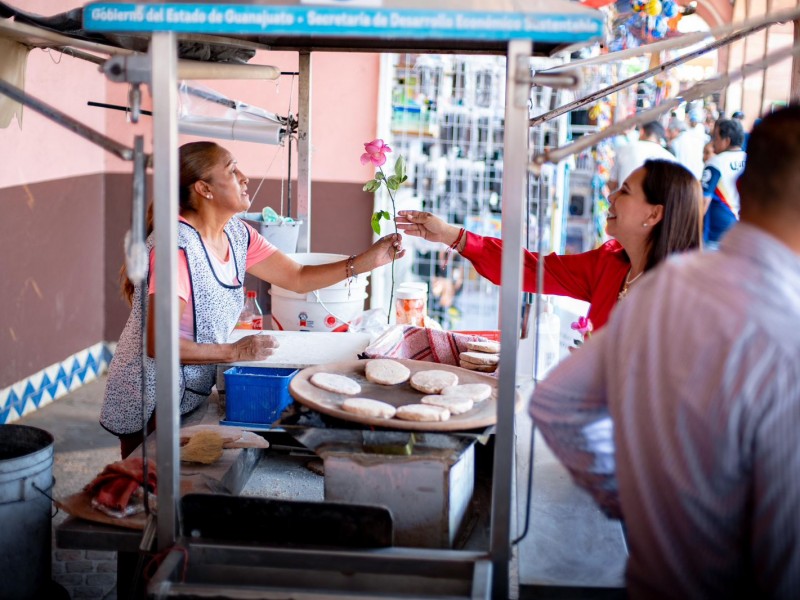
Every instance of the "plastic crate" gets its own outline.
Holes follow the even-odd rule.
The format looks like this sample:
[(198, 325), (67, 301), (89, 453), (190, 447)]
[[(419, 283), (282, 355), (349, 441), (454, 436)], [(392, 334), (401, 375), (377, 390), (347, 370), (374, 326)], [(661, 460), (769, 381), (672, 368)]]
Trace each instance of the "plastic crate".
[(230, 422), (260, 424), (270, 424), (277, 420), (282, 412), (293, 401), (288, 390), (291, 379), (299, 369), (282, 368), (237, 367), (228, 368), (224, 373), (226, 396), (226, 421)]

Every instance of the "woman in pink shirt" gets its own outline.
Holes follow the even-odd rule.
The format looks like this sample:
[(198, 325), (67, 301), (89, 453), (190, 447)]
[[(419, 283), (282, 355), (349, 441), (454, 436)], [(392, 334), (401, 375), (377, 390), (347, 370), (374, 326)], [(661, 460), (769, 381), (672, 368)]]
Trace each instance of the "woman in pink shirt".
[[(588, 315), (595, 329), (602, 328), (618, 300), (626, 295), (630, 286), (646, 271), (654, 267), (671, 253), (700, 248), (701, 232), (700, 210), (702, 195), (699, 183), (687, 169), (677, 163), (656, 159), (646, 161), (644, 165), (631, 173), (620, 188), (610, 195), (606, 231), (614, 239), (589, 252), (571, 255), (550, 254), (544, 258), (545, 270), (543, 293), (567, 296), (591, 303)], [(446, 244), (470, 260), (480, 274), (496, 284), (500, 285), (502, 240), (465, 233), (463, 228), (449, 224), (428, 212), (398, 211), (398, 229), (409, 235)], [(523, 286), (525, 292), (536, 292), (536, 273), (539, 255), (526, 250), (524, 255)]]
[[(386, 236), (362, 253), (338, 262), (319, 265), (301, 265), (279, 251), (236, 215), (249, 209), (248, 179), (238, 168), (236, 160), (227, 150), (212, 142), (193, 142), (180, 147), (180, 218), (178, 228), (178, 309), (180, 317), (180, 413), (185, 414), (199, 406), (212, 390), (218, 363), (265, 359), (278, 344), (270, 335), (251, 335), (230, 344), (227, 340), (237, 321), (244, 302), (243, 280), (245, 272), (278, 286), (301, 294), (332, 285), (351, 276), (375, 269), (404, 255), (400, 235)], [(153, 239), (149, 236), (150, 268), (145, 282), (136, 288), (126, 277), (123, 289), (133, 308), (111, 362), (100, 423), (120, 438), (123, 458), (142, 442), (142, 401), (148, 416), (148, 432), (154, 428), (155, 389), (154, 332), (154, 311), (143, 308), (145, 298), (152, 307), (155, 292)], [(143, 338), (148, 354), (142, 356)]]

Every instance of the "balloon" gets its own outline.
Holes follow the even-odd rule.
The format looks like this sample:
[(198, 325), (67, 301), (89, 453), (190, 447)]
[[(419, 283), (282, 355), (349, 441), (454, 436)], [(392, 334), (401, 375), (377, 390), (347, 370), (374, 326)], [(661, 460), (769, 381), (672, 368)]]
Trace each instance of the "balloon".
[(646, 12), (648, 16), (654, 17), (660, 15), (662, 11), (662, 5), (660, 0), (648, 0), (646, 7)]
[(673, 0), (664, 0), (662, 3), (662, 12), (665, 17), (670, 18), (674, 17), (678, 12), (678, 8), (676, 2)]
[(654, 29), (654, 33), (657, 33), (659, 38), (664, 37), (669, 30), (668, 20), (663, 16), (657, 17)]

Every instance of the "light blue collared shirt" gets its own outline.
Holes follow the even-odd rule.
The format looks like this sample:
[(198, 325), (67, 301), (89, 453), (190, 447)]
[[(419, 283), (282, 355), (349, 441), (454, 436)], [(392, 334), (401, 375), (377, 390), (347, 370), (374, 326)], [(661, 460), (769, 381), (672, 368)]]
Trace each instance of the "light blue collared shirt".
[(554, 370), (533, 394), (530, 410), (545, 439), (576, 479), (611, 514), (622, 514), (627, 526), (630, 551), (627, 578), (631, 598), (800, 598), (800, 257), (773, 237), (752, 226), (740, 222), (724, 238), (719, 252), (678, 255), (641, 280), (616, 308), (607, 326)]

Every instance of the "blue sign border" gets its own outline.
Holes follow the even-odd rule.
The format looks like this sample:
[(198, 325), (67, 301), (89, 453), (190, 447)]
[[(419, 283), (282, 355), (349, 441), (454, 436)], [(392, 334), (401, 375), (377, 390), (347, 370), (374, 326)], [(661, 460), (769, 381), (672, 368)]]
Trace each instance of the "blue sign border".
[(602, 36), (604, 23), (601, 15), (539, 14), (511, 12), (408, 10), (381, 8), (336, 8), (317, 5), (296, 6), (177, 3), (152, 4), (97, 2), (84, 7), (84, 29), (97, 32), (142, 32), (171, 31), (185, 33), (303, 37), (315, 36), (384, 39), (430, 39), (445, 40), (502, 41), (516, 39), (530, 39), (536, 42), (571, 43), (591, 40)]

